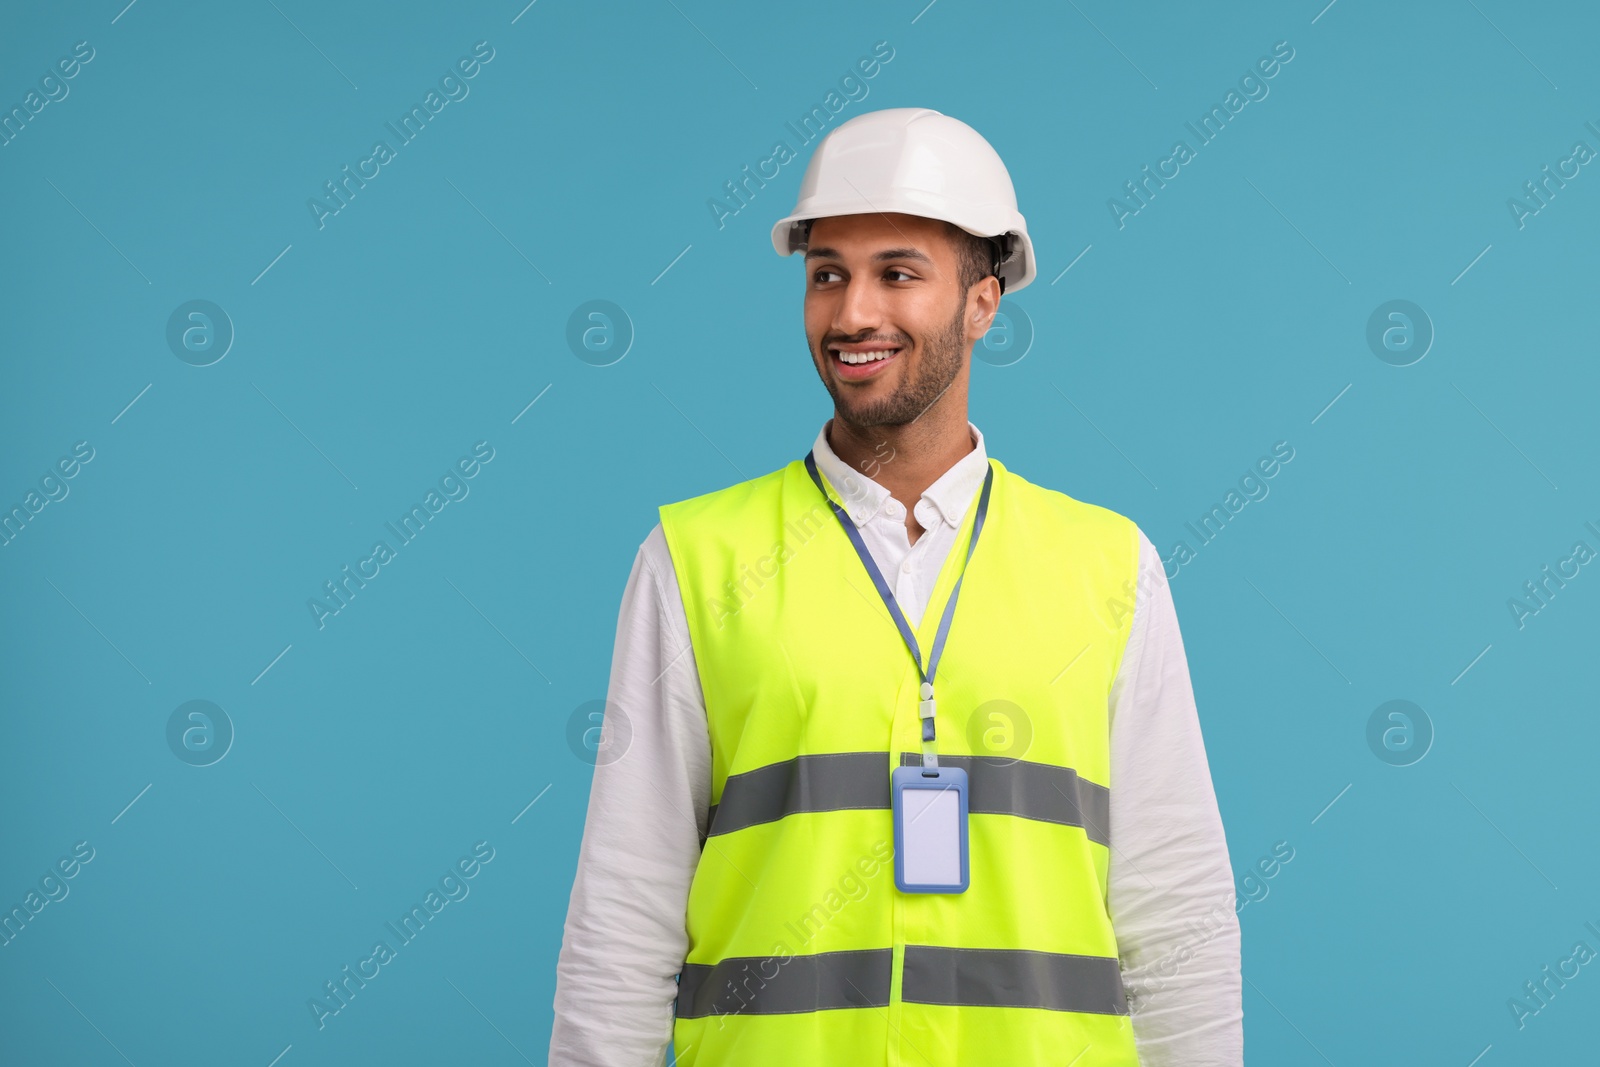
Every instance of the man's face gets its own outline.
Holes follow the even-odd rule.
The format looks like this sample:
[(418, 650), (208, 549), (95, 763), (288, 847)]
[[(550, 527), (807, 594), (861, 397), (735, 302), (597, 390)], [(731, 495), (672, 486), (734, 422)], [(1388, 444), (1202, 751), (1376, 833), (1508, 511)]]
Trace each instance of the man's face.
[(805, 330), (816, 368), (842, 419), (859, 428), (911, 423), (965, 376), (972, 344), (988, 330), (999, 301), (998, 281), (988, 277), (966, 293), (960, 288), (958, 253), (942, 222), (911, 215), (875, 213), (821, 218), (812, 225), (806, 256)]

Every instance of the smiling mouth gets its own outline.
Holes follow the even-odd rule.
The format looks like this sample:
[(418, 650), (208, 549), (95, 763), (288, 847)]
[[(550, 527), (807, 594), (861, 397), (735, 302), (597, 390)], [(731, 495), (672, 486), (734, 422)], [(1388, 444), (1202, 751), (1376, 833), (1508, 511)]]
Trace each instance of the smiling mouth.
[(847, 347), (829, 347), (830, 360), (840, 375), (847, 380), (858, 380), (875, 374), (895, 359), (904, 350), (899, 347), (877, 348), (864, 350)]

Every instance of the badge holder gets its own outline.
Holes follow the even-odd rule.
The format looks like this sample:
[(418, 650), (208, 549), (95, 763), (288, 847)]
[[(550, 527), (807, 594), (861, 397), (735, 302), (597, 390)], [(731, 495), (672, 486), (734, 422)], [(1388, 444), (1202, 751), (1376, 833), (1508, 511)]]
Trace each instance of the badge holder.
[(968, 824), (968, 778), (965, 769), (958, 767), (901, 766), (892, 770), (891, 789), (894, 835), (895, 881), (900, 892), (962, 894), (969, 887)]

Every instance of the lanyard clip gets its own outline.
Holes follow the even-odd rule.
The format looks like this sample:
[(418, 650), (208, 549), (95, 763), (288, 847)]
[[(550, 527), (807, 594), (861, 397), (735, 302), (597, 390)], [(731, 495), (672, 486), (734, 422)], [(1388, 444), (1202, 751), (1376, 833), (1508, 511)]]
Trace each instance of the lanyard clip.
[(922, 740), (926, 742), (935, 740), (935, 706), (934, 691), (931, 682), (925, 681), (921, 684), (920, 694), (919, 713), (922, 723)]

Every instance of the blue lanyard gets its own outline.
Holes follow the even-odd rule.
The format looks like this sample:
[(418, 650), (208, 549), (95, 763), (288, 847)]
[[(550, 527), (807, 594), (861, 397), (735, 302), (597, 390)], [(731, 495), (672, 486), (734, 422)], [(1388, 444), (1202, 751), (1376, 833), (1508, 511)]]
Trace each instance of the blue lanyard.
[(940, 620), (926, 669), (916, 637), (891, 590), (872, 558), (857, 527), (827, 493), (816, 467), (813, 452), (809, 450), (805, 458), (806, 469), (848, 536), (900, 632), (917, 666), (921, 680), (919, 710), (922, 725), (923, 767), (937, 768), (934, 691), (933, 682), (936, 669), (942, 654), (964, 576), (985, 521), (993, 480), (993, 466), (988, 467), (982, 488), (966, 557)]

